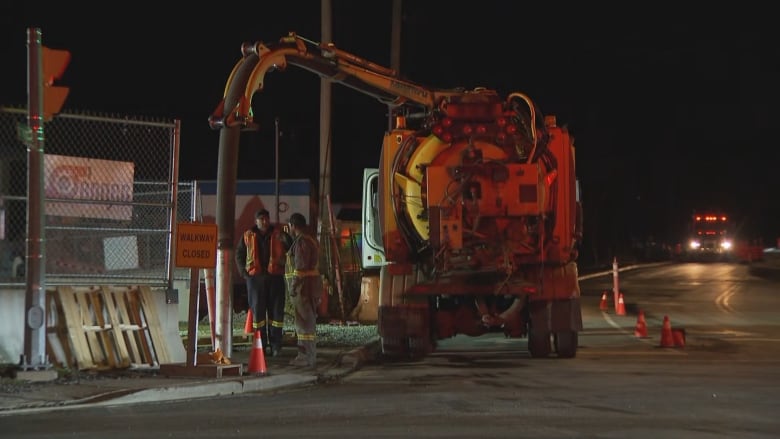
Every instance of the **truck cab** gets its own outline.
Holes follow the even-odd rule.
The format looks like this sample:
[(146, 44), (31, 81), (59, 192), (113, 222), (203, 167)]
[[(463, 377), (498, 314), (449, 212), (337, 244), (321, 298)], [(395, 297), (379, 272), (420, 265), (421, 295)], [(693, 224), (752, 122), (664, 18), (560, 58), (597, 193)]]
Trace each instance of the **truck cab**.
[(733, 238), (734, 228), (729, 216), (724, 213), (715, 211), (699, 211), (692, 214), (689, 234), (684, 251), (684, 258), (688, 261), (708, 261), (731, 260), (733, 255)]

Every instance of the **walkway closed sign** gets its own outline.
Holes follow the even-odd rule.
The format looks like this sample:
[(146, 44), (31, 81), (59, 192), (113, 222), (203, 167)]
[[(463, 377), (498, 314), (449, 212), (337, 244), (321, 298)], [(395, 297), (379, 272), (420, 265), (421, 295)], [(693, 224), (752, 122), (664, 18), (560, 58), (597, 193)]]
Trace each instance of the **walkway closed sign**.
[(216, 260), (217, 224), (192, 223), (177, 223), (175, 266), (179, 267), (202, 268), (212, 268), (216, 267)]

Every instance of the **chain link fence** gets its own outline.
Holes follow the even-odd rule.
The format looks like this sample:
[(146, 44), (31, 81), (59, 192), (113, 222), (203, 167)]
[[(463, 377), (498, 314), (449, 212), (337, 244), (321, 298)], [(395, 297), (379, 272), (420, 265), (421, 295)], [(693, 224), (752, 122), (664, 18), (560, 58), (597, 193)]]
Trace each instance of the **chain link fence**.
[[(155, 286), (169, 286), (174, 279), (189, 279), (189, 269), (172, 269), (170, 241), (173, 226), (171, 212), (176, 209), (175, 222), (192, 221), (193, 184), (175, 183), (175, 123), (135, 118), (85, 114), (63, 113), (46, 123), (44, 132), (44, 246), (46, 284), (141, 284)], [(0, 108), (0, 284), (24, 284), (25, 278), (28, 196), (28, 161), (26, 133), (27, 110), (14, 108)], [(175, 187), (177, 195), (176, 204), (171, 200)]]

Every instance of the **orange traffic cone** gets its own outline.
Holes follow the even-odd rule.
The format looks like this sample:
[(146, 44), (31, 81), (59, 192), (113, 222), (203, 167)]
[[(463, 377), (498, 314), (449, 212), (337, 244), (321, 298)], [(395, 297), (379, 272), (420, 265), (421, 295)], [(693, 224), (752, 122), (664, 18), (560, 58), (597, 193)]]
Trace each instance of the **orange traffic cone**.
[(685, 346), (685, 330), (680, 328), (672, 330), (674, 346), (676, 347), (680, 347), (681, 348)]
[(260, 330), (256, 330), (255, 336), (252, 350), (250, 356), (248, 370), (249, 373), (259, 375), (266, 375), (267, 370)]
[(644, 312), (643, 310), (639, 310), (637, 321), (634, 334), (637, 337), (643, 338), (648, 337), (647, 333), (647, 329)]
[(670, 321), (668, 316), (664, 316), (661, 338), (660, 343), (660, 347), (674, 347), (673, 335), (671, 326)]
[(605, 290), (602, 295), (601, 299), (600, 306), (599, 305), (600, 310), (605, 311), (608, 309), (608, 305), (607, 300), (608, 302), (607, 290)]
[(625, 307), (624, 298), (622, 293), (619, 293), (618, 298), (618, 302), (616, 311), (616, 315), (622, 316), (626, 316), (626, 311)]
[(253, 330), (253, 314), (251, 308), (249, 308), (247, 314), (244, 331), (245, 334), (252, 334)]

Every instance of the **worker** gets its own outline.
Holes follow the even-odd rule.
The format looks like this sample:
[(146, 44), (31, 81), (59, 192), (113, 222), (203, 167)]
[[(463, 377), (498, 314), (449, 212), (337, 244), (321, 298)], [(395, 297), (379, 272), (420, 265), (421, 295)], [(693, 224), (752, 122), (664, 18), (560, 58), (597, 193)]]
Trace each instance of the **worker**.
[(294, 303), (298, 354), (289, 364), (294, 366), (316, 368), (316, 327), (317, 311), (321, 297), (322, 285), (318, 267), (319, 245), (315, 238), (308, 233), (305, 217), (299, 213), (293, 213), (289, 219), (289, 230), (293, 238), (293, 242), (287, 254), (286, 277), (290, 299)]
[(238, 269), (246, 281), (248, 300), (254, 318), (253, 327), (255, 332), (259, 330), (261, 338), (265, 343), (265, 351), (271, 356), (277, 356), (282, 350), (285, 302), (285, 285), (284, 276), (286, 253), (293, 240), (284, 230), (271, 225), (268, 210), (260, 209), (255, 214), (255, 224), (243, 233), (242, 239), (238, 243), (235, 258)]

